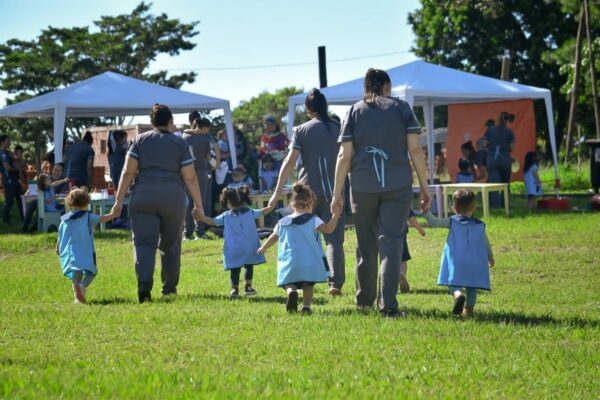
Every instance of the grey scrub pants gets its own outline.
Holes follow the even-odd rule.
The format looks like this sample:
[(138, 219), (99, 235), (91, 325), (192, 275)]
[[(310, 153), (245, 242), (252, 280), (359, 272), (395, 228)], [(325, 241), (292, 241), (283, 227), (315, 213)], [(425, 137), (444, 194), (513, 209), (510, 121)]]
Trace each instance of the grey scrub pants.
[[(487, 160), (488, 182), (491, 183), (510, 183), (511, 173), (511, 167), (512, 161), (509, 153), (500, 153), (496, 159), (492, 156), (488, 156)], [(499, 192), (492, 192), (489, 199), (491, 208), (498, 208), (504, 206), (504, 201)]]
[[(412, 189), (409, 185), (407, 188), (377, 193), (368, 193), (352, 190), (352, 206), (357, 239), (356, 292), (356, 304), (361, 307), (371, 307), (376, 299), (379, 298), (379, 309), (392, 311), (398, 309), (397, 294), (404, 239), (406, 234), (406, 222), (408, 218), (412, 200)], [(378, 255), (381, 261), (379, 296), (377, 292), (378, 274)]]
[(151, 291), (153, 286), (153, 278), (155, 266), (156, 250), (160, 249), (161, 266), (162, 294), (176, 293), (180, 274), (181, 254), (181, 234), (183, 226), (185, 205), (185, 189), (179, 184), (161, 184), (160, 188), (138, 188), (134, 188), (131, 198), (129, 208), (134, 248), (134, 259), (139, 291)]
[[(201, 193), (202, 202), (205, 215), (211, 216), (212, 210), (211, 204), (212, 202), (212, 183), (209, 178), (209, 172), (205, 169), (203, 170), (196, 170), (196, 174)], [(195, 230), (198, 236), (202, 236), (208, 228), (207, 224), (193, 220), (192, 212), (194, 205), (193, 200), (190, 195), (186, 192), (187, 200), (187, 205), (185, 215), (185, 226), (184, 233), (186, 237), (191, 237)]]
[[(326, 253), (326, 257), (331, 270), (332, 275), (329, 279), (330, 286), (341, 289), (345, 282), (345, 258), (343, 245), (344, 241), (344, 214), (342, 214), (334, 231), (330, 234), (324, 234), (325, 243), (327, 248)], [(324, 197), (318, 196), (314, 213), (326, 223), (331, 219), (330, 202)]]

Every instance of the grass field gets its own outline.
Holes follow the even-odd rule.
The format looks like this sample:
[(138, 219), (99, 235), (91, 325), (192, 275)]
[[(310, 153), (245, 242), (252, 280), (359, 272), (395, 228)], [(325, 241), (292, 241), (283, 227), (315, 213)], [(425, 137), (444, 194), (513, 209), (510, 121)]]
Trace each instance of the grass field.
[(55, 234), (28, 235), (0, 234), (0, 364), (0, 398), (284, 398), (599, 398), (600, 386), (600, 214), (579, 213), (505, 218), (497, 216), (487, 219), (489, 235), (496, 254), (496, 266), (492, 271), (492, 292), (479, 295), (477, 319), (465, 321), (450, 316), (451, 297), (435, 284), (446, 230), (429, 228), (426, 239), (411, 231), (409, 240), (413, 261), (408, 266), (412, 292), (398, 297), (407, 319), (385, 321), (374, 311), (365, 315), (357, 312), (353, 304), (355, 235), (348, 230), (346, 247), (348, 280), (343, 298), (331, 299), (326, 294), (324, 285), (317, 286), (313, 316), (286, 315), (283, 291), (275, 287), (275, 251), (268, 252), (268, 264), (256, 267), (255, 285), (259, 296), (230, 301), (228, 275), (221, 270), (222, 240), (185, 242), (179, 298), (161, 300), (157, 283), (152, 304), (137, 305), (130, 236), (125, 231), (98, 234), (99, 275), (88, 291), (88, 305), (73, 305), (69, 281), (61, 276), (58, 260), (53, 251)]

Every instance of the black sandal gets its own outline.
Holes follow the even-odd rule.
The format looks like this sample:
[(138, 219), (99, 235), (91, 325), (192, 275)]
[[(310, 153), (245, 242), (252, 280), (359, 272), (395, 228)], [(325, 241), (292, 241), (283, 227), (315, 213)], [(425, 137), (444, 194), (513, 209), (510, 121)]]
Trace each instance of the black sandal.
[(288, 313), (293, 313), (297, 312), (298, 304), (298, 291), (294, 290), (288, 293), (288, 297), (286, 305), (286, 309)]
[(464, 294), (462, 292), (459, 296), (455, 297), (454, 306), (452, 311), (454, 315), (458, 315), (458, 316), (462, 315), (466, 299)]

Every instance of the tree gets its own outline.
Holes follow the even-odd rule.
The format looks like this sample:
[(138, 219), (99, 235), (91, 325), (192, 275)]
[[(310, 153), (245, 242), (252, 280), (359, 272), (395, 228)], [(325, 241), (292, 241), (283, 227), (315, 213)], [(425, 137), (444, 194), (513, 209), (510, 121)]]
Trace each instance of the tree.
[[(421, 8), (409, 14), (408, 20), (416, 36), (416, 42), (413, 50), (415, 54), (429, 61), (450, 67), (488, 76), (500, 76), (500, 65), (499, 56), (507, 54), (512, 58), (511, 77), (519, 83), (548, 88), (553, 92), (553, 106), (556, 113), (556, 139), (560, 146), (568, 112), (568, 103), (564, 97), (559, 95), (560, 89), (565, 83), (565, 76), (559, 73), (560, 65), (546, 62), (547, 55), (555, 51), (576, 35), (577, 23), (574, 12), (562, 7), (561, 1), (556, 0), (421, 0)], [(538, 113), (538, 127), (546, 126), (545, 118), (541, 118), (542, 113)], [(547, 140), (548, 131), (542, 133)]]
[[(114, 16), (103, 16), (93, 23), (98, 30), (91, 33), (88, 27), (61, 28), (47, 27), (36, 39), (29, 41), (12, 39), (0, 45), (0, 88), (13, 96), (9, 104), (52, 91), (106, 71), (113, 71), (144, 80), (176, 88), (186, 82), (193, 83), (197, 73), (191, 72), (168, 76), (167, 71), (147, 72), (148, 67), (160, 54), (177, 55), (182, 51), (192, 49), (197, 45), (190, 40), (199, 33), (196, 29), (198, 22), (184, 23), (177, 19), (171, 19), (165, 14), (155, 15), (150, 13), (151, 5), (141, 2), (131, 13)], [(0, 131), (9, 133), (24, 132), (22, 139), (33, 140), (36, 135), (52, 131), (51, 121), (23, 120), (0, 121)], [(111, 123), (123, 123), (122, 117), (117, 120), (109, 118), (93, 119), (68, 119), (66, 125), (71, 137), (80, 137), (86, 127)]]

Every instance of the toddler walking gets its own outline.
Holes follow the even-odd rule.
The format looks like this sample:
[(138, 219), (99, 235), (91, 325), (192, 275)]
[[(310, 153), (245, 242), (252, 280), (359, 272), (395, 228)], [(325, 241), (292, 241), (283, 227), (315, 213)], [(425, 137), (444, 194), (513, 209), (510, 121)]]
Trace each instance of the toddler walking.
[(291, 313), (296, 312), (298, 307), (298, 289), (303, 289), (303, 305), (300, 313), (310, 315), (313, 295), (314, 283), (326, 282), (330, 275), (320, 239), (320, 233), (329, 234), (334, 231), (340, 214), (336, 212), (328, 223), (324, 223), (320, 218), (312, 214), (316, 200), (316, 196), (308, 186), (297, 183), (292, 188), (291, 206), (294, 212), (280, 220), (276, 226), (273, 233), (257, 252), (262, 255), (278, 240), (277, 286), (285, 288), (287, 295), (286, 310)]
[(99, 216), (88, 211), (90, 197), (86, 190), (74, 187), (66, 197), (66, 204), (72, 210), (62, 216), (58, 232), (58, 239), (56, 249), (57, 253), (60, 257), (61, 265), (63, 274), (72, 280), (75, 303), (81, 304), (86, 302), (85, 292), (97, 274), (97, 267), (93, 231), (96, 224), (108, 222), (119, 215), (113, 212), (103, 216)]
[[(449, 232), (442, 256), (438, 281), (438, 285), (448, 286), (454, 298), (453, 314), (468, 317), (473, 317), (477, 296), (477, 289), (490, 290), (490, 284), (489, 267), (494, 267), (494, 260), (492, 250), (485, 231), (485, 224), (473, 216), (476, 206), (474, 193), (469, 190), (459, 189), (453, 195), (453, 202), (452, 209), (455, 215), (445, 219), (436, 218), (430, 212), (424, 215), (428, 222), (433, 226), (449, 228)], [(466, 297), (461, 289), (466, 288)]]
[(248, 296), (258, 294), (252, 285), (253, 273), (253, 266), (267, 262), (263, 256), (257, 253), (260, 243), (256, 227), (255, 220), (270, 212), (273, 208), (267, 207), (260, 210), (252, 209), (247, 206), (251, 203), (249, 188), (245, 186), (238, 188), (225, 188), (220, 195), (221, 205), (229, 210), (214, 218), (204, 216), (201, 221), (209, 225), (224, 226), (224, 251), (223, 262), (225, 271), (230, 271), (231, 287), (230, 295), (232, 299), (239, 297), (239, 283), (242, 266), (245, 270), (245, 279), (244, 294)]
[(531, 151), (526, 154), (524, 162), (524, 180), (528, 203), (529, 212), (535, 211), (537, 207), (536, 208), (537, 197), (543, 196), (542, 184), (538, 174), (538, 165), (539, 163), (536, 152)]

